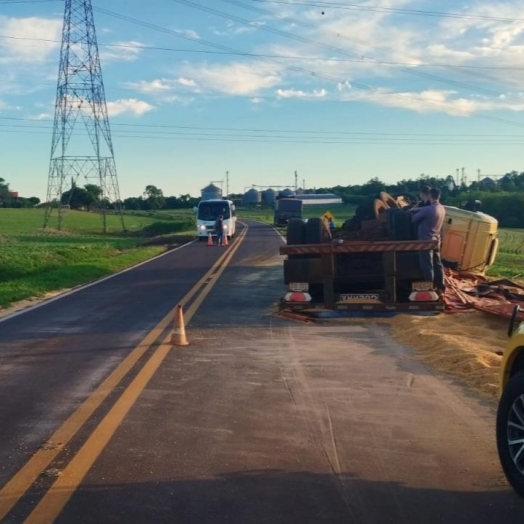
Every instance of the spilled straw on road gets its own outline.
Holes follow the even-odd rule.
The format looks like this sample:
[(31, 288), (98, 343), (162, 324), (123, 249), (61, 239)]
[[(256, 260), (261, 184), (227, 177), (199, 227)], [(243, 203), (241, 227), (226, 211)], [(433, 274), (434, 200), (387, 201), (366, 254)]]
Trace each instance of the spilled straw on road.
[(456, 314), (445, 314), (434, 317), (419, 317), (400, 315), (391, 320), (393, 338), (415, 349), (417, 357), (438, 369), (464, 381), (473, 388), (494, 397), (498, 394), (498, 377), (502, 356), (496, 353), (503, 351), (507, 341), (507, 320), (475, 311)]

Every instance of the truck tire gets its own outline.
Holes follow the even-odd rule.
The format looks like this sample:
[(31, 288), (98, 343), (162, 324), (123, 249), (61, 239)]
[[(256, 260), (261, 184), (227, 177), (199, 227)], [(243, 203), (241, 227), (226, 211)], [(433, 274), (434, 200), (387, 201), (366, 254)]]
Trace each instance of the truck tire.
[(320, 218), (312, 218), (307, 221), (305, 228), (305, 244), (318, 244), (330, 242), (331, 238), (331, 234), (324, 221)]
[(411, 218), (408, 212), (401, 209), (389, 209), (387, 212), (387, 222), (390, 233), (391, 240), (399, 241), (406, 240), (412, 240), (413, 238)]
[[(305, 230), (306, 223), (301, 219), (290, 219), (287, 225), (286, 235), (286, 239), (287, 245), (298, 245), (306, 243)], [(294, 255), (288, 255), (288, 260), (307, 258), (307, 255), (301, 255), (298, 254)]]
[(301, 219), (292, 219), (287, 223), (286, 241), (288, 245), (297, 245), (304, 244), (306, 239), (305, 234), (305, 222)]

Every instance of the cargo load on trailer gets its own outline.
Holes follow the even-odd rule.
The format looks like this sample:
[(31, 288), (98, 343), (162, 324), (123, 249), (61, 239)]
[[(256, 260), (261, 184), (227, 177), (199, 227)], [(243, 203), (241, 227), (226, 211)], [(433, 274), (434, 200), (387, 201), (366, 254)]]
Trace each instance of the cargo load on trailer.
[[(393, 197), (383, 192), (378, 197), (358, 207), (354, 216), (339, 229), (331, 230), (325, 220), (318, 218), (306, 220), (290, 219), (287, 229), (287, 245), (281, 248), (281, 254), (287, 255), (284, 265), (284, 280), (289, 289), (282, 301), (282, 307), (298, 310), (317, 308), (344, 310), (381, 310), (385, 311), (444, 310), (442, 297), (434, 287), (433, 282), (423, 281), (419, 252), (439, 249), (438, 241), (418, 241), (410, 210), (414, 203), (409, 197)], [(485, 214), (446, 206), (446, 218), (442, 233), (441, 254), (445, 267), (482, 274), (494, 263), (498, 247), (497, 220)]]

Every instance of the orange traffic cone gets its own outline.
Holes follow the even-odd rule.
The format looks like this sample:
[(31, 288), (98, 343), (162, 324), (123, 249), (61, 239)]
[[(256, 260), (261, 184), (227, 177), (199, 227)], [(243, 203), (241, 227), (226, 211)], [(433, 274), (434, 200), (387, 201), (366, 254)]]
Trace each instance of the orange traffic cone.
[(210, 232), (208, 235), (207, 246), (212, 246), (214, 245), (212, 237), (212, 235)]
[(222, 242), (223, 247), (224, 246), (228, 246), (228, 238), (227, 234), (228, 233), (224, 234)]
[(185, 328), (185, 322), (184, 322), (182, 306), (179, 305), (176, 311), (173, 330), (171, 340), (171, 345), (181, 346), (185, 346), (190, 345), (186, 337)]

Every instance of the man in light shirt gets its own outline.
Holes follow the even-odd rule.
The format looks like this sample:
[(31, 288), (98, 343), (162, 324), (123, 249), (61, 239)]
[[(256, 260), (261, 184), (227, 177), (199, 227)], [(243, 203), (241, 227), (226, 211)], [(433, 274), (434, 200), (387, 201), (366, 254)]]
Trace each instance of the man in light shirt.
[(445, 288), (444, 271), (441, 259), (440, 252), (441, 232), (445, 218), (445, 208), (440, 202), (441, 193), (439, 189), (434, 188), (429, 191), (429, 197), (430, 205), (414, 208), (412, 209), (413, 215), (412, 219), (413, 223), (417, 225), (417, 239), (426, 241), (437, 240), (439, 244), (439, 248), (431, 251), (419, 251), (420, 264), (424, 280), (428, 282), (432, 282), (440, 294), (444, 294)]

